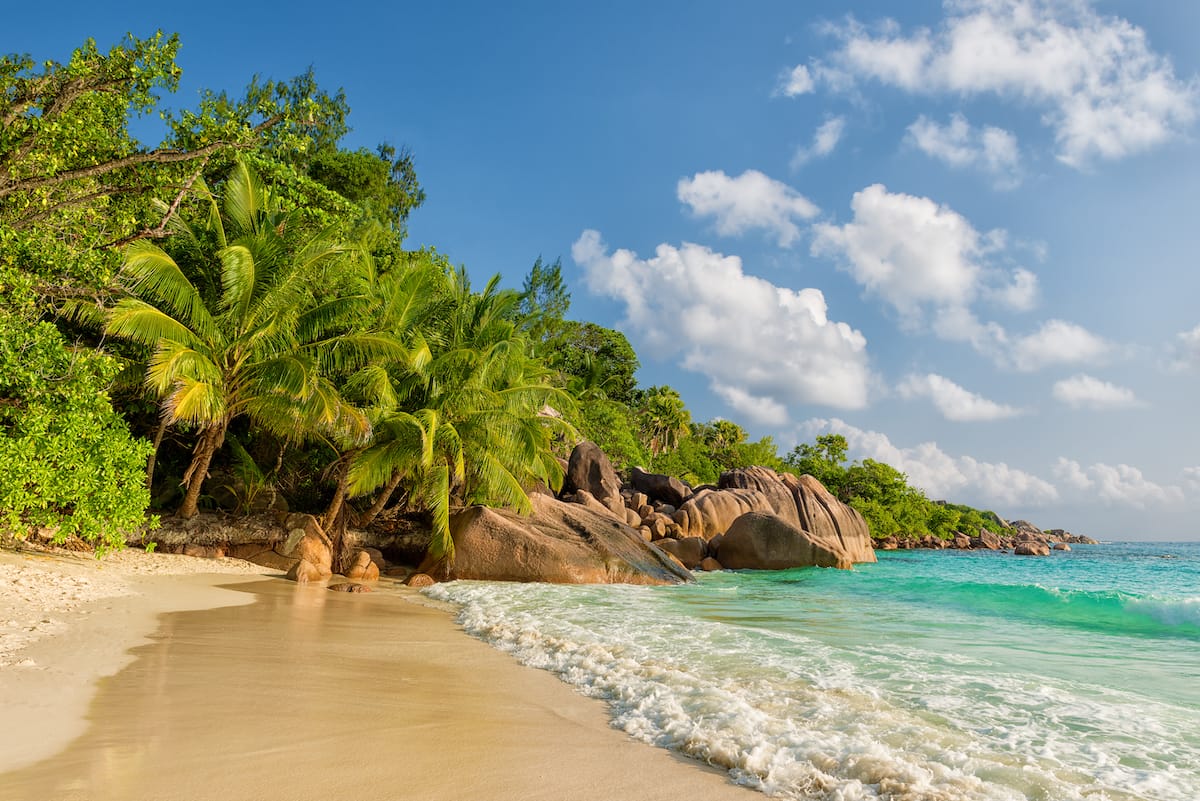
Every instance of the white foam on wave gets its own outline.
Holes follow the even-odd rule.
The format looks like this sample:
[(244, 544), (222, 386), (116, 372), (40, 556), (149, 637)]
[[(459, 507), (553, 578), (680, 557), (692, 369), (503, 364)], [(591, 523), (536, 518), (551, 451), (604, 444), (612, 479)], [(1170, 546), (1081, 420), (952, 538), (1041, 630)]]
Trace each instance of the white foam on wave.
[(1125, 607), (1130, 611), (1142, 614), (1168, 626), (1187, 626), (1200, 628), (1200, 597), (1172, 598), (1151, 597), (1131, 599), (1125, 602)]
[[(977, 660), (953, 659), (892, 643), (840, 646), (796, 632), (753, 627), (691, 616), (672, 607), (660, 590), (628, 587), (590, 588), (456, 582), (429, 589), (431, 596), (459, 605), (463, 629), (535, 667), (550, 670), (585, 693), (609, 701), (614, 725), (642, 741), (670, 748), (728, 769), (735, 780), (777, 797), (847, 801), (1000, 801), (1029, 798), (1101, 801), (1196, 799), (1200, 776), (1190, 769), (1200, 747), (1166, 711), (1137, 707), (1138, 697), (1071, 686), (1050, 686), (1027, 675), (1004, 674)], [(1152, 743), (1177, 743), (1166, 752), (1146, 753)]]

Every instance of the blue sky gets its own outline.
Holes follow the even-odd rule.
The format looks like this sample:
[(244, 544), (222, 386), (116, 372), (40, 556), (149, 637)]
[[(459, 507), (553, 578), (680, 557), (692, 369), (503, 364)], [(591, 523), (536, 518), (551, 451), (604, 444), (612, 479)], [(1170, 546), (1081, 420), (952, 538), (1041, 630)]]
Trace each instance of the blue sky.
[(435, 246), (482, 280), (498, 271), (515, 286), (536, 257), (561, 258), (573, 293), (572, 316), (622, 328), (643, 357), (642, 382), (677, 386), (699, 420), (727, 416), (784, 448), (829, 430), (846, 434), (854, 456), (880, 459), (899, 467), (931, 494), (1105, 538), (1200, 539), (1200, 448), (1200, 277), (1193, 191), (1200, 183), (1197, 116), (1200, 111), (1200, 3), (1051, 0), (952, 0), (933, 2), (442, 3), (234, 4), (222, 1), (189, 7), (142, 3), (26, 4), (7, 10), (0, 50), (62, 60), (87, 35), (108, 47), (126, 32), (179, 31), (184, 84), (166, 105), (189, 106), (200, 87), (239, 90), (253, 73), (284, 79), (313, 66), (323, 86), (345, 88), (352, 108), (350, 144), (372, 147), (382, 140), (412, 148), (428, 200), (411, 218), (410, 244)]

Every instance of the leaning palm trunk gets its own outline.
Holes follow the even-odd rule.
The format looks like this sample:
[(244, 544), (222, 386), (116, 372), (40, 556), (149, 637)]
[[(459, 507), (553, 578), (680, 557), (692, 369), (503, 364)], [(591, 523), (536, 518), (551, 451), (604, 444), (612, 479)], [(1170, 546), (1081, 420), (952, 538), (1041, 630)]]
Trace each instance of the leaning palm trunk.
[(179, 517), (186, 519), (193, 517), (197, 514), (199, 497), (203, 483), (206, 478), (209, 466), (214, 455), (224, 442), (229, 420), (222, 419), (217, 424), (204, 429), (195, 447), (192, 461), (183, 478), (183, 484), (187, 486), (187, 492), (183, 503), (177, 513)]
[(403, 478), (403, 473), (399, 470), (394, 470), (391, 476), (373, 503), (363, 514), (358, 522), (359, 526), (366, 527), (373, 522), (387, 505)]
[(151, 491), (153, 487), (153, 481), (158, 451), (167, 428), (169, 424), (169, 417), (165, 414), (161, 416), (160, 422), (153, 441), (153, 447), (147, 459), (146, 480), (146, 488)]

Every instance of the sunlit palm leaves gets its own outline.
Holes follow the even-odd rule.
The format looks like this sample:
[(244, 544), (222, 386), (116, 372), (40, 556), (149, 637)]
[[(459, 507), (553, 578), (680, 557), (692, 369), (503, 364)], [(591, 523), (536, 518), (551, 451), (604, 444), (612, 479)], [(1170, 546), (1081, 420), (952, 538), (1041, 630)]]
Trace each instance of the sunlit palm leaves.
[[(312, 234), (294, 229), (294, 218), (279, 212), (258, 177), (241, 162), (235, 165), (218, 198), (209, 194), (209, 212), (200, 225), (178, 224), (166, 249), (145, 240), (128, 248), (122, 274), (128, 294), (108, 314), (106, 333), (154, 348), (146, 369), (145, 385), (162, 400), (165, 419), (197, 426), (201, 434), (185, 480), (189, 488), (179, 514), (193, 516), (208, 465), (233, 419), (246, 414), (262, 428), (284, 438), (299, 439), (317, 431), (365, 441), (370, 429), (365, 416), (343, 401), (323, 369), (323, 361), (332, 348), (326, 340), (350, 319), (350, 308), (320, 303), (319, 288), (332, 286), (334, 271), (356, 256), (355, 251), (326, 232)], [(359, 343), (342, 347), (352, 358), (366, 359), (376, 345)]]

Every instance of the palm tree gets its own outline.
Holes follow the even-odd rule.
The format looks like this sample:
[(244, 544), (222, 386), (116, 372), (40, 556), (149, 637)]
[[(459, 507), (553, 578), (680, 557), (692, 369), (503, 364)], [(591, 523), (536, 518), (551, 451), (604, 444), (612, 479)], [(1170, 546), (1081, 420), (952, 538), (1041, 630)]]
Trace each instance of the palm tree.
[(480, 293), (473, 293), (464, 271), (444, 276), (451, 307), (440, 330), (431, 333), (429, 361), (407, 377), (416, 380), (402, 393), (409, 401), (380, 416), (372, 444), (354, 456), (348, 474), (350, 495), (362, 495), (398, 483), (397, 474), (408, 478), (410, 499), (433, 514), (433, 534), (429, 553), (434, 561), (449, 562), (455, 553), (449, 527), (449, 513), (452, 505), (480, 503), (507, 506), (527, 514), (532, 509), (525, 490), (538, 480), (556, 488), (562, 484), (562, 469), (553, 452), (554, 436), (572, 434), (570, 426), (560, 419), (540, 414), (546, 405), (570, 409), (571, 398), (549, 382), (552, 373), (529, 355), (529, 341), (514, 328), (510, 314), (518, 296), (498, 290), (498, 276)]
[(653, 456), (668, 450), (673, 450), (678, 447), (679, 438), (688, 434), (690, 430), (690, 415), (679, 393), (669, 386), (655, 386), (646, 391), (643, 396), (640, 411), (643, 430), (649, 439), (647, 446)]
[(179, 220), (166, 250), (144, 239), (127, 248), (121, 276), (128, 294), (107, 313), (106, 333), (151, 348), (144, 383), (161, 402), (163, 420), (195, 427), (199, 435), (183, 482), (187, 489), (179, 516), (193, 517), (210, 462), (224, 441), (231, 422), (242, 415), (284, 440), (299, 440), (317, 431), (364, 440), (370, 431), (366, 417), (345, 403), (323, 370), (329, 361), (363, 361), (368, 353), (388, 346), (384, 341), (333, 336), (343, 332), (357, 298), (344, 292), (321, 298), (317, 287), (331, 287), (357, 251), (329, 233), (300, 231), (294, 214), (283, 214), (264, 185), (245, 163), (238, 161), (225, 182), (220, 201), (206, 190), (208, 213), (197, 227)]

